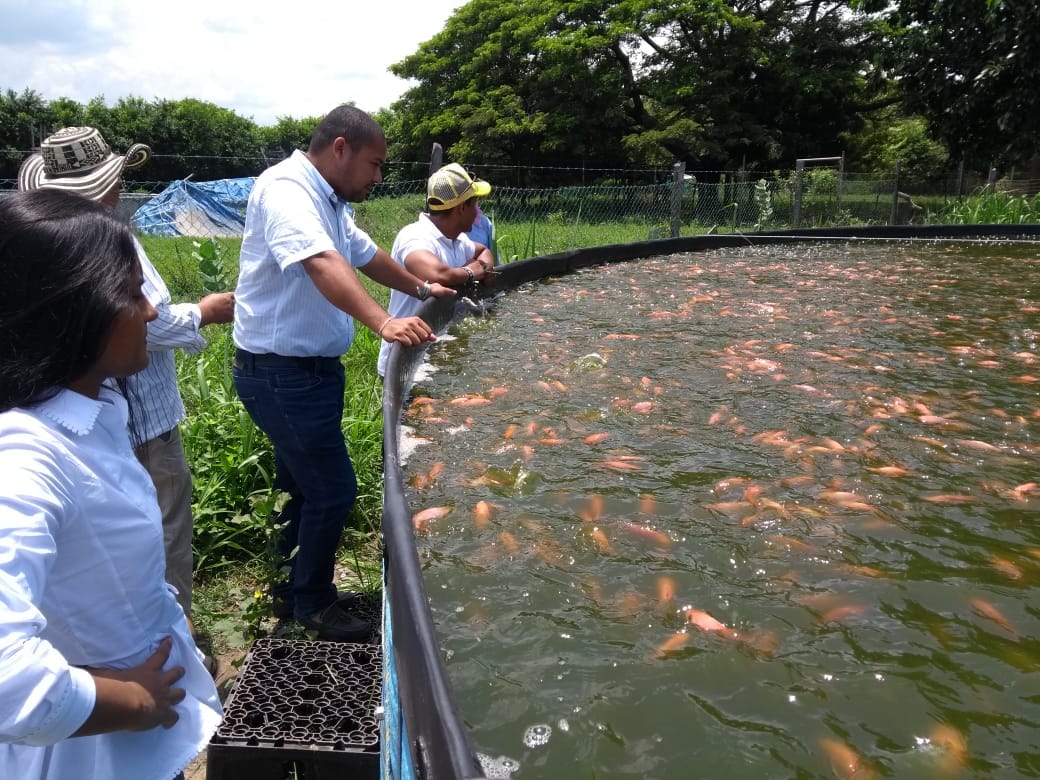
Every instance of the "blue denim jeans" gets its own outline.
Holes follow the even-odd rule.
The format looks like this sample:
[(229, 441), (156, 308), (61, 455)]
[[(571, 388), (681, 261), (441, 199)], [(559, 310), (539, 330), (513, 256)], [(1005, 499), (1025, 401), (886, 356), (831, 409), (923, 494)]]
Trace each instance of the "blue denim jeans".
[(256, 355), (237, 349), (233, 366), (234, 383), (240, 399), (255, 423), (270, 439), (275, 453), (275, 488), (291, 495), (277, 520), (284, 524), (277, 550), (290, 564), (289, 580), (273, 589), (273, 596), (293, 604), (297, 617), (308, 616), (325, 608), (338, 598), (334, 580), (336, 553), (344, 526), (357, 498), (357, 481), (341, 429), (346, 376), (338, 358), (298, 358), (273, 355)]

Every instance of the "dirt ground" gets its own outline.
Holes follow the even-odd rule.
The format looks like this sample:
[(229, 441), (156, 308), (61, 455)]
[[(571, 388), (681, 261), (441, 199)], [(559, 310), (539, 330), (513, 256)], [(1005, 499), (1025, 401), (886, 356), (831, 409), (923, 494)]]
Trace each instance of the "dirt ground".
[(205, 780), (206, 776), (206, 754), (203, 752), (185, 768), (184, 773), (185, 780)]

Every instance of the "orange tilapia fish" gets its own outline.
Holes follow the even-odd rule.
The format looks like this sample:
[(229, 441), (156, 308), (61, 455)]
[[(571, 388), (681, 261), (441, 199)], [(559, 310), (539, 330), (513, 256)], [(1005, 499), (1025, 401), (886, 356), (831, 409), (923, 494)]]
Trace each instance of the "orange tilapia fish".
[(474, 507), (473, 513), (475, 524), (480, 528), (486, 527), (490, 521), (492, 510), (491, 504), (485, 500), (480, 500)]
[(673, 545), (673, 540), (665, 533), (652, 528), (629, 521), (623, 520), (619, 522), (620, 527), (627, 531), (650, 541), (659, 546), (666, 547)]
[(972, 597), (970, 602), (974, 609), (980, 614), (995, 623), (1010, 634), (1017, 635), (1017, 632), (1013, 625), (1010, 621), (998, 608), (988, 601), (980, 597)]
[(968, 756), (968, 750), (966, 741), (962, 733), (952, 726), (945, 724), (938, 724), (930, 733), (930, 740), (932, 744), (944, 749), (944, 754), (937, 767), (943, 775), (951, 777), (962, 771)]
[(891, 466), (872, 467), (868, 467), (867, 471), (880, 474), (887, 477), (898, 477), (905, 476), (910, 473), (908, 470), (900, 466), (890, 465)]
[(603, 442), (610, 436), (610, 432), (600, 432), (598, 433), (590, 434), (584, 438), (584, 443), (590, 445), (595, 445)]
[(945, 505), (960, 505), (977, 503), (977, 498), (971, 495), (963, 494), (936, 494), (938, 495), (925, 496), (922, 500), (931, 503)]
[(657, 503), (655, 497), (650, 494), (641, 494), (639, 501), (639, 513), (646, 515), (654, 515), (657, 511)]
[(589, 497), (586, 507), (577, 513), (585, 522), (595, 522), (602, 517), (604, 510), (603, 498), (598, 494), (594, 494)]
[(595, 527), (591, 530), (590, 535), (600, 553), (607, 555), (614, 555), (614, 550), (608, 538), (602, 529), (598, 527)]
[(823, 737), (820, 741), (820, 746), (829, 761), (834, 776), (840, 780), (873, 780), (875, 772), (851, 746), (834, 739)]
[(614, 470), (629, 471), (634, 471), (641, 470), (640, 466), (632, 462), (616, 459), (612, 459), (595, 462), (594, 465)]
[(726, 406), (722, 406), (714, 412), (712, 414), (709, 418), (708, 423), (710, 425), (716, 425), (726, 420), (729, 415), (729, 408)]
[(423, 530), (431, 523), (441, 519), (449, 514), (454, 509), (450, 506), (436, 506), (423, 509), (413, 515), (413, 527), (418, 530)]
[(654, 655), (655, 658), (659, 659), (682, 648), (689, 640), (689, 634), (684, 631), (681, 631), (670, 636), (657, 646)]
[(499, 539), (503, 546), (509, 554), (516, 554), (519, 549), (519, 544), (514, 535), (507, 531), (500, 532)]
[(729, 477), (718, 481), (713, 485), (712, 490), (715, 494), (720, 495), (726, 492), (732, 488), (747, 484), (749, 480), (745, 477)]
[(985, 452), (1001, 452), (1001, 448), (983, 441), (970, 439), (955, 439), (954, 441), (958, 446)]
[(793, 384), (791, 387), (809, 395), (827, 398), (833, 398), (832, 394), (817, 387), (805, 384)]
[(487, 404), (491, 403), (490, 399), (485, 397), (473, 394), (469, 394), (452, 399), (449, 403), (454, 406), (467, 407)]
[(685, 617), (687, 624), (695, 626), (702, 631), (718, 633), (725, 637), (734, 639), (738, 637), (737, 633), (732, 629), (728, 627), (705, 611), (691, 608), (686, 610)]
[(657, 592), (659, 604), (665, 604), (674, 600), (676, 593), (676, 583), (671, 577), (665, 576), (660, 576), (657, 580)]
[(990, 555), (990, 560), (994, 567), (996, 569), (1010, 579), (1015, 580), (1020, 580), (1023, 575), (1022, 569), (1009, 559), (994, 555)]
[(866, 609), (864, 605), (851, 603), (836, 606), (821, 614), (819, 618), (821, 624), (825, 625), (834, 622), (840, 623), (849, 618), (857, 616), (863, 613)]

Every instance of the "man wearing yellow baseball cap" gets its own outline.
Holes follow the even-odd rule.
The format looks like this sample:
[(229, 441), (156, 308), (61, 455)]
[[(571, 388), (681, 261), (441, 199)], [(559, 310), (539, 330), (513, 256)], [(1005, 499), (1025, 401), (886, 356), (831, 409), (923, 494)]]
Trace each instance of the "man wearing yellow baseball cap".
[[(391, 250), (391, 257), (412, 274), (424, 280), (450, 287), (459, 287), (469, 284), (492, 284), (494, 277), (494, 258), (488, 246), (472, 241), (467, 235), (476, 217), (478, 199), (491, 193), (490, 183), (473, 176), (456, 162), (442, 167), (428, 178), (426, 209), (415, 221), (400, 230)], [(416, 298), (392, 289), (387, 311), (393, 318), (411, 316), (417, 312), (422, 302)], [(390, 347), (390, 343), (382, 342), (377, 365), (378, 375), (383, 376)]]

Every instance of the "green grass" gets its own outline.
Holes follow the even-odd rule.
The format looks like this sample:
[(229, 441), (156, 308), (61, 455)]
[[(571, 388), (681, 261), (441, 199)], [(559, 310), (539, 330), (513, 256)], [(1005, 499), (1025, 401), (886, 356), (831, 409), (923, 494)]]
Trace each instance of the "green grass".
[(982, 191), (966, 199), (935, 212), (933, 221), (943, 224), (1034, 224), (1040, 222), (1040, 194), (1029, 196), (998, 192)]

